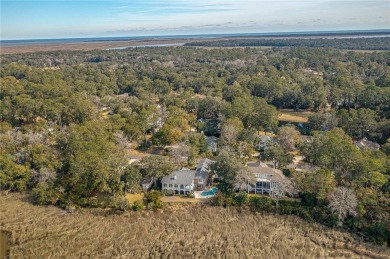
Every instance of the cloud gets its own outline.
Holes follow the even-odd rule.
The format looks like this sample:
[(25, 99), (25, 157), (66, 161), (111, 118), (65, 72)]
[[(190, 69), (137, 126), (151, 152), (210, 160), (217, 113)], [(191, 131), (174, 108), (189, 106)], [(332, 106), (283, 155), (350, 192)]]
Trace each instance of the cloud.
[[(187, 0), (109, 0), (101, 1), (97, 0), (77, 1), (69, 0), (68, 2), (76, 6), (84, 2), (84, 9), (76, 18), (74, 12), (68, 13), (58, 8), (53, 10), (55, 19), (49, 19), (38, 24), (34, 24), (34, 15), (33, 11), (30, 17), (18, 17), (19, 21), (25, 19), (25, 24), (18, 26), (1, 22), (8, 25), (2, 27), (2, 35), (30, 35), (35, 34), (51, 36), (54, 32), (66, 35), (76, 35), (119, 36), (169, 34), (219, 33), (289, 31), (314, 30), (359, 29), (378, 29), (390, 27), (389, 8), (388, 0), (361, 1), (351, 0), (338, 1), (334, 0), (245, 0), (197, 0), (193, 1)], [(2, 1), (2, 15), (8, 13), (15, 17), (15, 12), (6, 11), (7, 3)], [(45, 4), (37, 1), (44, 9)], [(102, 8), (98, 9), (99, 3), (101, 3)], [(49, 3), (57, 2), (62, 2), (54, 0)], [(29, 3), (36, 3), (32, 0)]]

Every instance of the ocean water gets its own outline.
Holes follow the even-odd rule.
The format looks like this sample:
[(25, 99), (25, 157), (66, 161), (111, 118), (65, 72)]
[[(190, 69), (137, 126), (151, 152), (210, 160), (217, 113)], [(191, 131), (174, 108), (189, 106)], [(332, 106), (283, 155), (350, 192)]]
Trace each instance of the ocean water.
[(185, 43), (172, 43), (168, 44), (147, 44), (143, 45), (131, 46), (117, 47), (105, 49), (108, 50), (123, 50), (129, 48), (134, 48), (151, 47), (162, 47), (179, 46), (184, 46)]
[(249, 37), (288, 37), (286, 36), (295, 37), (322, 36), (343, 37), (353, 38), (362, 37), (390, 37), (390, 29), (386, 30), (360, 30), (338, 31), (321, 31), (299, 32), (284, 32), (262, 33), (251, 33), (229, 34), (211, 34), (189, 35), (180, 35), (158, 36), (145, 36), (123, 37), (105, 37), (83, 38), (73, 38), (51, 39), (32, 39), (10, 40), (0, 40), (0, 46), (26, 46), (33, 45), (79, 43), (104, 42), (127, 41), (138, 41), (156, 39), (154, 40), (171, 39), (199, 39), (204, 38)]

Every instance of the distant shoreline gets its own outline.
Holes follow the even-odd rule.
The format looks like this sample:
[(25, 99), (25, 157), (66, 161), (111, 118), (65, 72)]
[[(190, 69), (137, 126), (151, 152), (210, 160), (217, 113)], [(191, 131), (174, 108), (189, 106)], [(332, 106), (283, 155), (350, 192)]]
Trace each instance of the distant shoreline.
[(380, 30), (376, 31), (346, 31), (324, 32), (268, 33), (223, 34), (188, 35), (158, 36), (136, 37), (117, 37), (95, 38), (78, 38), (56, 39), (11, 40), (0, 40), (0, 54), (11, 54), (46, 51), (77, 50), (104, 50), (121, 49), (135, 47), (143, 47), (184, 45), (185, 43), (223, 40), (250, 39), (281, 39), (285, 38), (294, 39), (343, 38), (363, 38), (390, 37), (390, 30)]

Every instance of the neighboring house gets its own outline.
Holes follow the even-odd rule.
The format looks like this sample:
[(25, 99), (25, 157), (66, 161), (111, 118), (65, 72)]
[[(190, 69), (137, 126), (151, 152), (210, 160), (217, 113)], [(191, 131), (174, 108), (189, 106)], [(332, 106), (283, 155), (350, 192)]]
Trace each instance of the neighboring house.
[(162, 182), (161, 180), (162, 186), (162, 191), (169, 194), (176, 194), (185, 195), (189, 193), (194, 191), (195, 185), (195, 183), (194, 183), (196, 171), (192, 170), (184, 169), (181, 170), (172, 172), (170, 175), (163, 177)]
[(316, 71), (310, 68), (304, 68), (303, 72), (304, 71), (305, 73), (321, 76), (323, 76), (323, 73), (318, 71)]
[(355, 144), (359, 149), (364, 150), (372, 149), (374, 150), (378, 150), (380, 149), (380, 145), (378, 143), (370, 141), (366, 138), (363, 138), (355, 143)]
[(141, 158), (142, 160), (142, 156), (136, 155), (135, 155), (131, 154), (133, 155), (129, 155), (125, 156), (127, 157), (128, 164), (131, 164), (140, 160)]
[(270, 136), (266, 135), (260, 135), (262, 136), (257, 136), (256, 143), (256, 150), (261, 151), (263, 151), (267, 149), (270, 144), (274, 142), (274, 138)]
[(206, 136), (206, 140), (208, 149), (208, 151), (215, 152), (216, 152), (218, 148), (217, 147), (217, 142), (218, 138), (214, 136)]
[(151, 178), (145, 178), (141, 180), (141, 184), (143, 191), (148, 191), (151, 187), (153, 183), (153, 179)]
[(292, 189), (290, 181), (283, 175), (282, 171), (269, 167), (262, 163), (257, 162), (247, 163), (248, 167), (253, 174), (256, 179), (256, 184), (247, 184), (246, 187), (248, 193), (265, 194), (269, 194), (271, 196), (277, 195), (279, 196), (283, 195), (287, 192), (292, 193)]
[(201, 190), (205, 189), (208, 183), (209, 175), (209, 166), (215, 162), (209, 159), (205, 158), (206, 159), (201, 159), (198, 163), (196, 170), (194, 182), (195, 183), (195, 187), (199, 190)]

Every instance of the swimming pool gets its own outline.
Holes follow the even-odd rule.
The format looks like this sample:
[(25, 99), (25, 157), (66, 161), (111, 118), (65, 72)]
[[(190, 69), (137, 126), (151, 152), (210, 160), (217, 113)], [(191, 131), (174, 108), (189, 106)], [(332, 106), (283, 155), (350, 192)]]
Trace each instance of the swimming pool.
[(201, 194), (201, 196), (213, 196), (217, 193), (218, 189), (219, 188), (214, 187), (212, 188), (208, 191), (203, 191)]

